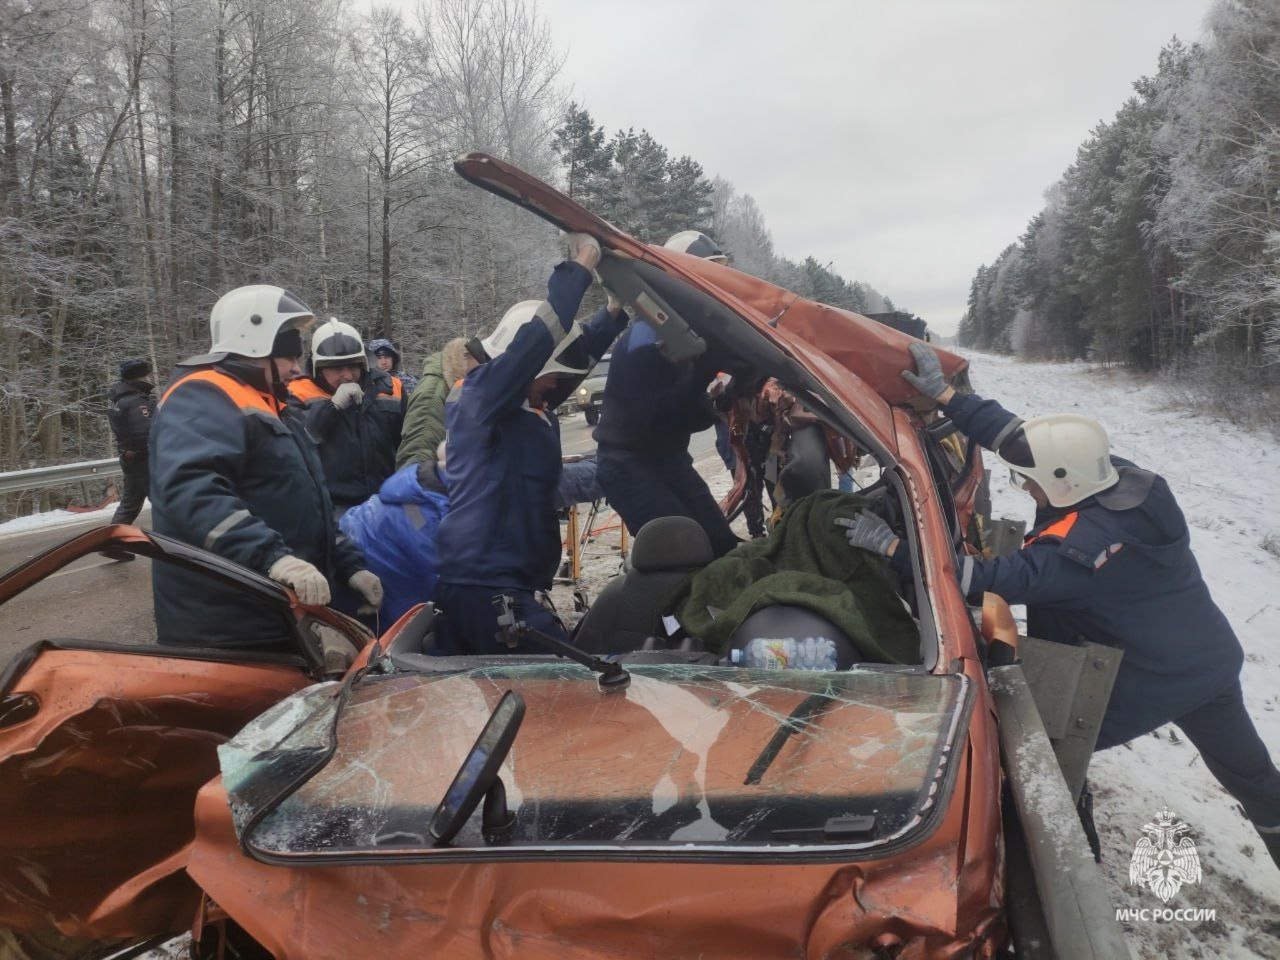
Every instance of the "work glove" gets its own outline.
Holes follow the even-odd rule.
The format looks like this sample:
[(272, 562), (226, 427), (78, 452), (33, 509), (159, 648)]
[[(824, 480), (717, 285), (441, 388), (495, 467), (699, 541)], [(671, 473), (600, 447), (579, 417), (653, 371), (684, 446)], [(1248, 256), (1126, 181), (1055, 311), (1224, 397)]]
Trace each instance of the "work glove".
[(598, 241), (593, 237), (584, 233), (570, 233), (565, 236), (570, 260), (577, 262), (589, 270), (594, 270), (601, 258), (601, 251)]
[(324, 673), (329, 674), (344, 674), (354, 661), (359, 651), (349, 639), (339, 631), (329, 626), (313, 621), (308, 627), (319, 644)]
[(339, 385), (334, 391), (332, 397), (332, 403), (339, 409), (357, 406), (361, 403), (363, 396), (363, 390), (357, 382), (349, 382)]
[(852, 547), (869, 551), (879, 556), (888, 556), (890, 545), (898, 538), (884, 520), (868, 510), (863, 510), (856, 519), (842, 518), (834, 518), (834, 524), (845, 529), (845, 536)]
[(377, 611), (382, 605), (384, 592), (380, 579), (374, 574), (367, 570), (359, 570), (349, 578), (348, 585), (365, 599), (366, 605), (361, 606), (357, 612), (361, 614), (371, 614)]
[(923, 395), (936, 400), (949, 386), (944, 376), (936, 353), (926, 344), (919, 342), (911, 342), (909, 349), (914, 360), (917, 372), (903, 370), (900, 375)]
[(324, 605), (329, 602), (331, 595), (328, 581), (324, 574), (312, 564), (295, 556), (286, 554), (273, 563), (268, 572), (268, 577), (291, 588), (304, 605)]

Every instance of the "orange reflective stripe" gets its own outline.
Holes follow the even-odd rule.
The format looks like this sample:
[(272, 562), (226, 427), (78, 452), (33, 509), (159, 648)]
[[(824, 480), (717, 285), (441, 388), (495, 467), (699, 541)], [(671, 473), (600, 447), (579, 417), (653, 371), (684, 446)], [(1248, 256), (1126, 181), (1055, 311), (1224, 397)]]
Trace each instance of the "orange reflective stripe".
[(391, 376), (392, 390), (391, 394), (393, 398), (398, 401), (402, 399), (403, 393), (403, 388), (402, 383), (399, 377)]
[(288, 383), (288, 389), (291, 395), (303, 402), (318, 399), (328, 399), (329, 395), (312, 380), (308, 377), (300, 377)]
[(1061, 540), (1065, 538), (1076, 522), (1079, 516), (1079, 512), (1073, 512), (1061, 518), (1039, 532), (1027, 536), (1024, 540), (1024, 547), (1041, 539), (1054, 538)]
[(225, 373), (211, 369), (203, 369), (182, 377), (166, 390), (161, 400), (162, 405), (178, 387), (186, 383), (197, 381), (209, 383), (222, 391), (241, 411), (256, 410), (277, 417), (279, 414), (277, 401), (267, 395)]

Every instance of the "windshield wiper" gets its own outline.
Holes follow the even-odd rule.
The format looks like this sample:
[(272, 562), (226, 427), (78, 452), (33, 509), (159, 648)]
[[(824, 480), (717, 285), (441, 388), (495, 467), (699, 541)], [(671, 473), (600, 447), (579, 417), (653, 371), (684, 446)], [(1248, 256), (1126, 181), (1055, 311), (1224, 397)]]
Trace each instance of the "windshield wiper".
[(771, 838), (782, 840), (830, 842), (837, 841), (850, 841), (865, 837), (874, 833), (876, 822), (874, 814), (829, 817), (821, 827), (779, 828), (771, 830)]
[(830, 691), (810, 695), (800, 702), (786, 719), (781, 722), (778, 729), (751, 766), (744, 781), (744, 785), (754, 785), (758, 784), (789, 738), (800, 730), (822, 712), (836, 702), (837, 698)]
[(516, 618), (513, 598), (505, 593), (494, 597), (493, 601), (498, 613), (498, 641), (510, 648), (516, 647), (522, 638), (531, 637), (557, 655), (570, 659), (600, 675), (597, 682), (602, 693), (620, 692), (629, 686), (630, 676), (620, 663), (600, 659), (565, 641), (537, 630), (524, 621)]

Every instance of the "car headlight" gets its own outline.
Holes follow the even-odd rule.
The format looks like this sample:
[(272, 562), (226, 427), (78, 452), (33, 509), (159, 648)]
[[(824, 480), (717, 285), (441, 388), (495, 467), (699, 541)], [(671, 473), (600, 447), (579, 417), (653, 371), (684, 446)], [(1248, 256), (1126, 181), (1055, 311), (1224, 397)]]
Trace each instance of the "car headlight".
[(583, 397), (587, 397), (587, 391), (585, 387), (584, 388), (580, 388), (578, 392), (579, 396)]

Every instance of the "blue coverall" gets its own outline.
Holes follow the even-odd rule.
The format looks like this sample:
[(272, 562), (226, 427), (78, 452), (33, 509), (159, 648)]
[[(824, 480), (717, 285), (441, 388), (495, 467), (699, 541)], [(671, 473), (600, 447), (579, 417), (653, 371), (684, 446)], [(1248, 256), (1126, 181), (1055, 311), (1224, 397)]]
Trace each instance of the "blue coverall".
[[(1121, 478), (1114, 488), (1065, 508), (1040, 508), (1022, 550), (1011, 556), (987, 560), (965, 556), (958, 561), (961, 590), (975, 604), (988, 591), (1011, 603), (1028, 605), (1028, 634), (1047, 640), (1073, 644), (1091, 641), (1122, 649), (1124, 653), (1096, 749), (1115, 746), (1171, 722), (1179, 726), (1200, 752), (1209, 770), (1241, 804), (1273, 857), (1280, 865), (1280, 775), (1245, 709), (1239, 677), (1244, 653), (1228, 621), (1211, 597), (1190, 547), (1189, 527), (1165, 479), (1120, 458), (1111, 458)], [(943, 410), (960, 431), (987, 449), (995, 449), (1022, 422), (994, 401), (957, 393)], [(906, 550), (896, 551), (893, 566), (908, 563)]]
[[(511, 652), (496, 641), (497, 619), (493, 598), (500, 593), (513, 597), (517, 616), (542, 632), (565, 637), (559, 622), (534, 598), (534, 591), (550, 588), (561, 554), (560, 526), (556, 511), (556, 491), (562, 468), (559, 425), (554, 410), (576, 384), (569, 378), (546, 398), (545, 409), (534, 409), (527, 400), (530, 386), (572, 325), (581, 301), (592, 282), (592, 274), (576, 262), (560, 262), (549, 279), (547, 299), (560, 322), (558, 336), (538, 318), (523, 325), (503, 354), (473, 369), (451, 393), (446, 405), (446, 470), (451, 509), (439, 528), (438, 549), (441, 565), (435, 600), (443, 615), (437, 643), (439, 654)], [(578, 343), (597, 361), (607, 350), (627, 318), (621, 311), (615, 319), (603, 307), (584, 329)], [(536, 642), (525, 640), (515, 651), (544, 652)]]
[(651, 519), (666, 516), (687, 516), (705, 529), (716, 557), (729, 552), (739, 543), (703, 478), (695, 471), (688, 448), (692, 434), (711, 427), (718, 419), (705, 389), (717, 371), (697, 361), (676, 365), (662, 355), (654, 328), (639, 318), (622, 335), (613, 349), (599, 425), (595, 430), (599, 481), (610, 503), (634, 535)]
[[(150, 486), (153, 530), (220, 555), (264, 575), (285, 553), (297, 556), (323, 571), (332, 585), (344, 584), (365, 565), (359, 549), (339, 532), (315, 444), (307, 435), (300, 416), (274, 395), (262, 369), (231, 357), (216, 364), (180, 368), (160, 406), (151, 435)], [(163, 644), (267, 650), (293, 650), (295, 642), (290, 624), (281, 614), (246, 601), (243, 591), (171, 563), (154, 563), (152, 574), (158, 641)]]

